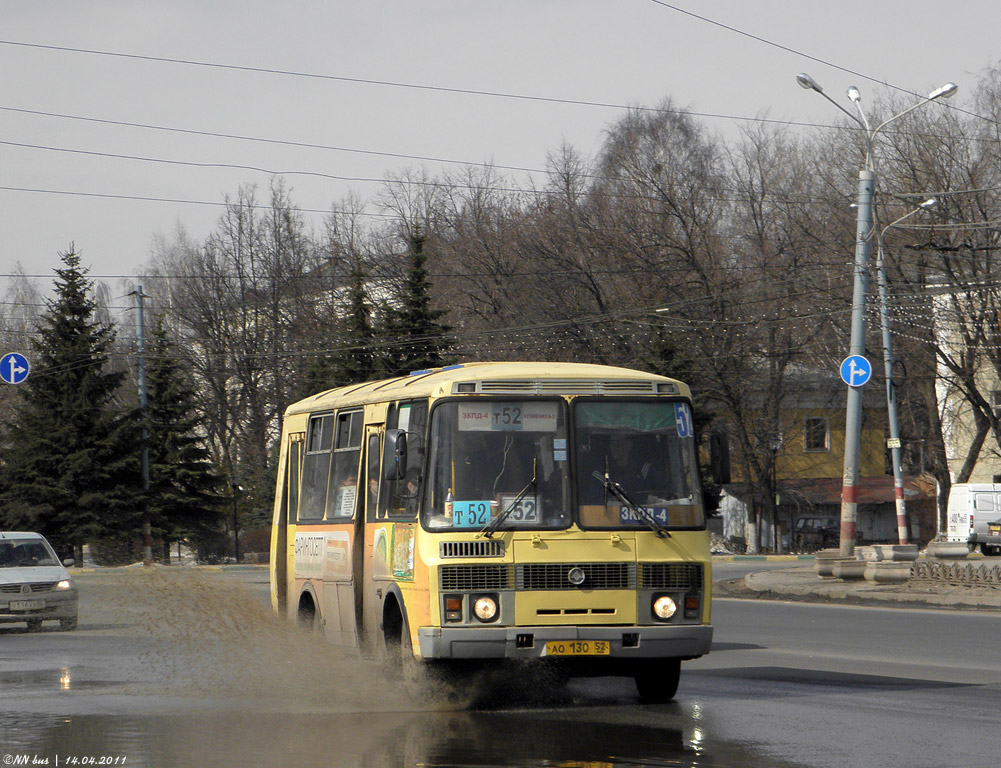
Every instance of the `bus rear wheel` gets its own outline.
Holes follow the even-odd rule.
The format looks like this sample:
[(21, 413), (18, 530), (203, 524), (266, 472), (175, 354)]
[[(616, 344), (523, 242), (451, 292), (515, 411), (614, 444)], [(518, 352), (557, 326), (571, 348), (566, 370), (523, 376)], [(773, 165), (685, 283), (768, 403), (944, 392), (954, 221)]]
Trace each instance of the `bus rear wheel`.
[(300, 603), (297, 615), (297, 621), (299, 628), (305, 632), (312, 634), (317, 632), (319, 626), (316, 609), (312, 599), (304, 596)]
[(657, 659), (641, 664), (634, 673), (634, 678), (640, 697), (641, 702), (654, 704), (670, 702), (675, 696), (679, 685), (681, 663), (680, 659)]

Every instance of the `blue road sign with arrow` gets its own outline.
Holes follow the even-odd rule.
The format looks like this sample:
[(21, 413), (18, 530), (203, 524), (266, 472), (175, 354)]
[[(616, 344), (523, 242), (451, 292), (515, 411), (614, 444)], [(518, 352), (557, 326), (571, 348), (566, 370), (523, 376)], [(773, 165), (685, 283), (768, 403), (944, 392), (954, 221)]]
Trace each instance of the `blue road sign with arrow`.
[(840, 374), (843, 381), (848, 385), (852, 387), (859, 387), (865, 385), (869, 380), (872, 374), (872, 367), (870, 362), (862, 355), (852, 355), (844, 359), (840, 367)]
[(11, 352), (0, 358), (0, 379), (9, 384), (18, 384), (24, 381), (27, 377), (29, 373), (29, 365), (27, 360), (22, 354)]

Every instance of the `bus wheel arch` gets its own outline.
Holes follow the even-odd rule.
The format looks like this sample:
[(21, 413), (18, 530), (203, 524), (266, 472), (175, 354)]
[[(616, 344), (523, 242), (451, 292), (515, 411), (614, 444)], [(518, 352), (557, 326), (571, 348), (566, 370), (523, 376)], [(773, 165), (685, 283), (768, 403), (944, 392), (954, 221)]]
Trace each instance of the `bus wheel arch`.
[(398, 587), (394, 584), (387, 589), (385, 598), (382, 608), (382, 618), (381, 625), (384, 644), (387, 655), (392, 656), (397, 651), (397, 646), (403, 642), (404, 636), (409, 637), (409, 626), (403, 599)]
[(418, 699), (422, 693), (424, 664), (415, 656), (410, 633), (410, 627), (406, 613), (406, 608), (399, 590), (394, 585), (388, 590), (383, 609), (382, 625), (384, 642), (385, 659), (390, 677), (400, 681), (408, 694)]
[(297, 612), (297, 623), (300, 628), (308, 632), (315, 632), (319, 631), (320, 623), (320, 618), (318, 606), (318, 602), (311, 590), (307, 588), (302, 591), (299, 598)]

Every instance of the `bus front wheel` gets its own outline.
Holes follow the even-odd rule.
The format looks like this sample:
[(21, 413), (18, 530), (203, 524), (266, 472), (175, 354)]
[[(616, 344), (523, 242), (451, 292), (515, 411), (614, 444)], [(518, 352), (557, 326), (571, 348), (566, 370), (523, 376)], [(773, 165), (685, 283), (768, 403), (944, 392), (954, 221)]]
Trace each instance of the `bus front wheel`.
[(681, 663), (680, 659), (657, 659), (641, 664), (634, 673), (634, 678), (642, 703), (664, 703), (670, 701), (675, 697), (679, 684)]
[(422, 662), (415, 658), (409, 629), (405, 620), (397, 609), (389, 612), (384, 621), (386, 659), (391, 677), (402, 683), (406, 691), (412, 696), (419, 694), (422, 688), (423, 668)]

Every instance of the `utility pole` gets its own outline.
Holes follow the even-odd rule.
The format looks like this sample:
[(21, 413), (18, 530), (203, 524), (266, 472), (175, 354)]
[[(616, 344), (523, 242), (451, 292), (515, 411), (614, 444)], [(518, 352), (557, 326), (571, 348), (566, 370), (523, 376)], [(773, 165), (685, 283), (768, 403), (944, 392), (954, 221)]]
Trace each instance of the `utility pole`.
[[(872, 202), (875, 184), (875, 174), (872, 170), (864, 169), (859, 172), (859, 180), (857, 200), (857, 233), (849, 356), (864, 357), (866, 329), (865, 313), (869, 284), (869, 270), (873, 229)], [(843, 481), (841, 511), (840, 553), (842, 557), (851, 557), (854, 553), (857, 529), (859, 461), (861, 438), (862, 404), (862, 387), (849, 385), (847, 394)]]
[(893, 350), (888, 307), (888, 286), (884, 254), (885, 250), (883, 236), (887, 230), (913, 215), (935, 204), (936, 198), (929, 198), (911, 211), (884, 227), (878, 235), (877, 272), (879, 290), (881, 327), (884, 355), (884, 367), (888, 413), (889, 443), (894, 481), (895, 504), (897, 517), (898, 543), (906, 546), (909, 542), (908, 522), (903, 484), (901, 445), (897, 408), (896, 385), (893, 376)]
[[(800, 73), (796, 79), (801, 88), (815, 91), (854, 121), (864, 130), (866, 154), (864, 167), (860, 170), (857, 198), (857, 231), (850, 344), (850, 352), (843, 365), (851, 364), (850, 373), (846, 379), (844, 369), (841, 374), (848, 384), (845, 431), (844, 468), (841, 510), (840, 553), (842, 557), (853, 557), (857, 530), (859, 457), (861, 439), (862, 395), (861, 387), (867, 382), (872, 370), (865, 358), (865, 310), (869, 286), (869, 269), (874, 228), (872, 205), (876, 177), (874, 165), (874, 141), (877, 133), (889, 123), (934, 100), (952, 96), (959, 86), (950, 82), (935, 90), (917, 103), (885, 120), (872, 129), (861, 103), (861, 95), (857, 86), (849, 86), (845, 94), (855, 105), (859, 114), (855, 115), (833, 100), (814, 79), (805, 73)], [(857, 379), (856, 374), (860, 369), (864, 374)], [(857, 368), (862, 363), (865, 369)]]
[(142, 451), (141, 458), (143, 489), (143, 504), (144, 508), (143, 523), (144, 550), (143, 555), (144, 565), (152, 565), (152, 540), (149, 507), (150, 474), (149, 463), (149, 436), (147, 426), (147, 400), (146, 377), (144, 350), (144, 297), (142, 286), (138, 285), (136, 290), (130, 294), (136, 297), (137, 319), (138, 379), (138, 393), (142, 425)]

